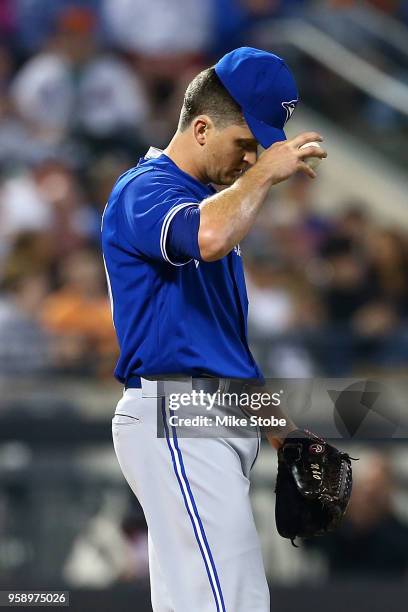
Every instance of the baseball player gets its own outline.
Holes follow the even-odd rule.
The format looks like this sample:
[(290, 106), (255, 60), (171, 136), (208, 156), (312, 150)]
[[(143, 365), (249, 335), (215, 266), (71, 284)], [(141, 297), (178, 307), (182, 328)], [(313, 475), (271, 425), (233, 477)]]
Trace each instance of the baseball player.
[[(103, 250), (114, 322), (120, 346), (120, 356), (114, 375), (126, 387), (117, 407), (112, 426), (115, 451), (124, 476), (143, 507), (149, 531), (149, 551), (152, 603), (154, 612), (270, 612), (269, 594), (260, 548), (249, 499), (249, 474), (259, 451), (259, 437), (225, 438), (181, 438), (170, 422), (165, 399), (174, 390), (190, 392), (207, 379), (226, 390), (236, 380), (263, 383), (262, 373), (252, 356), (247, 341), (247, 298), (239, 243), (250, 230), (270, 188), (300, 171), (313, 179), (317, 175), (304, 161), (306, 157), (327, 157), (323, 147), (300, 148), (303, 144), (323, 140), (317, 132), (306, 132), (286, 141), (283, 129), (298, 103), (298, 92), (293, 78), (284, 60), (270, 53), (244, 46), (224, 56), (214, 67), (204, 70), (188, 85), (176, 134), (164, 151), (153, 148), (131, 169), (117, 180), (104, 213), (102, 225)], [(292, 427), (289, 423), (285, 431), (267, 436), (272, 445), (278, 448)], [(160, 405), (165, 437), (157, 437), (157, 406)], [(213, 184), (227, 187), (217, 193)], [(266, 151), (257, 156), (259, 143)]]

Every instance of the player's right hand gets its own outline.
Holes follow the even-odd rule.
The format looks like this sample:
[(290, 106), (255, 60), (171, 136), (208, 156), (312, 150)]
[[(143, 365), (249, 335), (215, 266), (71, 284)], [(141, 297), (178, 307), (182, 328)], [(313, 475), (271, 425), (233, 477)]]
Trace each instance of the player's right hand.
[(303, 145), (310, 142), (321, 142), (324, 140), (318, 132), (304, 132), (290, 140), (275, 143), (261, 154), (257, 162), (258, 165), (264, 166), (263, 170), (268, 176), (272, 180), (272, 184), (280, 183), (299, 171), (303, 172), (311, 178), (316, 178), (317, 174), (304, 160), (308, 157), (316, 157), (323, 159), (327, 157), (327, 153), (324, 148), (311, 146), (303, 149), (299, 149)]

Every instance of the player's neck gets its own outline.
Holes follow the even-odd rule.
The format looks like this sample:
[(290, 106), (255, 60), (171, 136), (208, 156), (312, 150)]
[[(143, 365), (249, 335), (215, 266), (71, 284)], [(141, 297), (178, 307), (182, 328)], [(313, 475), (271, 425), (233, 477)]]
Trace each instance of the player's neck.
[(197, 180), (205, 184), (209, 182), (207, 178), (200, 168), (191, 149), (191, 145), (183, 134), (177, 131), (169, 144), (163, 152), (184, 172), (188, 174)]

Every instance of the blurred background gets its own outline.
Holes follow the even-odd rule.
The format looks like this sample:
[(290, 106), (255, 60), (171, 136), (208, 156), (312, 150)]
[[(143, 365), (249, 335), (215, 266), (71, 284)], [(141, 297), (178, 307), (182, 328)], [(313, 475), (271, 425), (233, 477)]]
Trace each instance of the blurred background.
[[(194, 75), (234, 47), (251, 44), (283, 55), (297, 76), (302, 102), (288, 126), (288, 136), (309, 128), (322, 132), (330, 159), (320, 167), (317, 181), (298, 176), (274, 189), (251, 234), (241, 246), (246, 265), (250, 303), (250, 335), (254, 352), (268, 377), (380, 377), (384, 380), (408, 375), (408, 1), (399, 0), (0, 0), (0, 587), (22, 589), (70, 588), (73, 610), (149, 611), (146, 527), (140, 507), (131, 496), (117, 465), (111, 442), (110, 421), (122, 388), (111, 377), (118, 350), (112, 327), (99, 243), (101, 215), (115, 178), (141, 158), (149, 146), (164, 147), (175, 129), (185, 87)], [(354, 465), (356, 484), (348, 517), (337, 534), (295, 548), (275, 535), (272, 502), (277, 457), (266, 446), (254, 469), (252, 495), (275, 611), (316, 610), (316, 605), (353, 612), (406, 610), (408, 555), (408, 443), (403, 440), (349, 440), (342, 446), (361, 459)]]

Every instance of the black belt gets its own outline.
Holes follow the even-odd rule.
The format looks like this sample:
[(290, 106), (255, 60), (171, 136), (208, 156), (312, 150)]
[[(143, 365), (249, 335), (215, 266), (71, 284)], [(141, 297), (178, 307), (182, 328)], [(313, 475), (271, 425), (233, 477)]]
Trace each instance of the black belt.
[[(219, 385), (220, 379), (216, 377), (192, 377), (192, 389), (197, 389), (195, 390), (203, 389), (209, 392), (213, 389), (213, 393), (217, 390)], [(125, 389), (131, 388), (136, 389), (142, 388), (141, 377), (136, 375), (130, 375), (125, 384)], [(175, 380), (175, 378), (159, 378), (158, 381)]]

